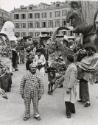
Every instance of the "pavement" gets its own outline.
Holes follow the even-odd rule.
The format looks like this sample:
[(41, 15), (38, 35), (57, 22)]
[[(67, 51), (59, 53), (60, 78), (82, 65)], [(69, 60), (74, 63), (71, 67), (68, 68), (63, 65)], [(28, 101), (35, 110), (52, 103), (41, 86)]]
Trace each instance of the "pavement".
[[(19, 89), (20, 83), (22, 77), (25, 73), (26, 72), (25, 67), (24, 65), (19, 65), (19, 71), (14, 72), (12, 80), (13, 80), (12, 88), (11, 92), (7, 92), (8, 100), (1, 98), (0, 99), (0, 125), (98, 125), (98, 84), (96, 84), (90, 85), (90, 88), (91, 106), (87, 108), (83, 107), (83, 105), (77, 102), (76, 103), (76, 114), (72, 115), (72, 117), (71, 119), (67, 119), (65, 115), (65, 109), (63, 97), (63, 88), (59, 88), (52, 94), (54, 95), (48, 95), (47, 92), (47, 86), (48, 84), (47, 75), (45, 76), (44, 81), (45, 88), (45, 92), (39, 104), (39, 110), (41, 117), (41, 121), (37, 121), (34, 119), (33, 118), (33, 107), (31, 102), (31, 118), (27, 121), (23, 121), (24, 107), (24, 103), (19, 93)], [(77, 89), (78, 91), (78, 87), (77, 85)]]

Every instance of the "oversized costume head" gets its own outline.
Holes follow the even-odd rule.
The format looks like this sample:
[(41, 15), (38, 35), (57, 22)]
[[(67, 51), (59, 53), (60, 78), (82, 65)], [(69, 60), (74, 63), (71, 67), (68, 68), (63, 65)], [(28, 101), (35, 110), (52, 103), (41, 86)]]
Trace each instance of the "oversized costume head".
[(1, 33), (5, 34), (5, 36), (6, 34), (10, 42), (11, 41), (17, 42), (17, 39), (15, 35), (15, 27), (13, 23), (14, 22), (8, 21), (6, 21), (3, 26), (1, 30)]

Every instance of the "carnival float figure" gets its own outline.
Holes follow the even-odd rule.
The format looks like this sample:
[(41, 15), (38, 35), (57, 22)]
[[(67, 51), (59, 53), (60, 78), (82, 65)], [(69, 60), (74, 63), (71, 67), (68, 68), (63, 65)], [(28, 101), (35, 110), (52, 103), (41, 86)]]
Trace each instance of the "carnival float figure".
[[(89, 91), (88, 85), (89, 81), (90, 83), (94, 82), (93, 83), (95, 82), (91, 80), (94, 78), (96, 72), (98, 72), (98, 53), (96, 53), (97, 51), (98, 45), (97, 40), (98, 42), (98, 23), (97, 25), (98, 19), (98, 10), (95, 14), (94, 19), (94, 23), (92, 24), (87, 24), (83, 18), (81, 18), (82, 11), (80, 15), (79, 13), (79, 8), (75, 5), (78, 5), (78, 2), (74, 2), (75, 8), (74, 7), (72, 12), (71, 10), (69, 14), (67, 17), (67, 19), (68, 23), (71, 19), (72, 24), (74, 27), (74, 28), (73, 32), (76, 33), (80, 34), (81, 32), (82, 36), (82, 46), (83, 52), (85, 48), (86, 53), (84, 58), (84, 55), (80, 55), (82, 54), (80, 53), (79, 52), (77, 57), (81, 56), (80, 60), (78, 57), (79, 60), (76, 61), (80, 61), (79, 65), (78, 65), (81, 71), (80, 73), (79, 71), (79, 73), (81, 77), (79, 78), (80, 82), (80, 98), (79, 102), (83, 102), (85, 107), (86, 107), (90, 106), (90, 102)], [(80, 19), (80, 23), (76, 21), (78, 17), (79, 21)]]
[[(51, 39), (51, 44), (49, 46), (51, 53), (55, 53), (54, 55), (58, 54), (59, 53), (61, 54), (65, 62), (65, 66), (66, 64), (66, 58), (68, 54), (70, 54), (74, 55), (75, 59), (75, 60), (81, 62), (78, 65), (78, 71), (81, 70), (81, 74), (79, 71), (78, 75), (79, 73), (82, 77), (83, 78), (79, 79), (80, 83), (79, 85), (80, 89), (80, 98), (79, 102), (83, 102), (84, 106), (86, 107), (90, 106), (89, 88), (88, 85), (89, 81), (90, 83), (94, 82), (92, 83), (96, 82), (91, 80), (92, 78), (93, 80), (96, 73), (97, 71), (98, 73), (98, 54), (96, 53), (97, 51), (98, 45), (97, 40), (98, 42), (98, 30), (97, 26), (98, 18), (98, 10), (95, 14), (94, 19), (94, 23), (90, 25), (90, 23), (88, 26), (87, 22), (85, 22), (81, 8), (81, 4), (78, 4), (78, 2), (73, 2), (73, 7), (68, 14), (67, 19), (67, 23), (71, 23), (71, 24), (73, 27), (72, 32), (76, 34), (79, 34), (79, 38), (80, 37), (77, 42), (78, 43), (74, 49), (73, 50), (70, 48), (66, 46), (67, 45), (63, 43), (63, 44), (59, 41), (56, 40), (56, 36), (60, 30), (62, 30), (67, 28), (69, 27), (61, 27), (57, 28), (57, 29), (54, 33)], [(78, 58), (82, 57), (81, 58), (81, 59)], [(76, 42), (76, 39), (75, 40)]]
[(1, 30), (0, 35), (0, 88), (1, 88), (7, 92), (8, 90), (8, 92), (11, 91), (12, 77), (12, 61), (11, 63), (12, 51), (11, 42), (14, 41), (16, 41), (16, 38), (14, 32), (14, 24), (10, 21), (6, 21), (8, 22), (5, 22)]

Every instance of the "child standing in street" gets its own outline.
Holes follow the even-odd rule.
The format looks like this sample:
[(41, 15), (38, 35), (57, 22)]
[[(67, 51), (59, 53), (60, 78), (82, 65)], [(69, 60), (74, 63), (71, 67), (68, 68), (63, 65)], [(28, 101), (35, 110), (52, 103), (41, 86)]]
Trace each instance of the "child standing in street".
[(41, 82), (40, 77), (37, 76), (36, 71), (36, 65), (32, 64), (30, 64), (30, 69), (31, 70), (27, 71), (27, 73), (23, 78), (20, 85), (20, 91), (21, 95), (24, 100), (25, 107), (25, 111), (24, 118), (23, 118), (25, 121), (29, 119), (30, 117), (30, 104), (32, 99), (33, 104), (34, 116), (35, 119), (39, 120), (41, 119), (40, 116), (38, 109), (38, 105), (39, 101), (40, 100), (42, 95), (44, 92), (44, 87), (42, 83)]
[(75, 113), (75, 107), (76, 95), (76, 91), (77, 77), (77, 67), (74, 62), (74, 57), (72, 55), (68, 55), (67, 58), (67, 62), (68, 66), (66, 72), (65, 73), (63, 87), (64, 85), (64, 98), (66, 110), (66, 114), (67, 118), (71, 118), (71, 113)]
[(48, 89), (48, 94), (51, 95), (53, 94), (53, 91), (55, 83), (56, 71), (56, 69), (52, 67), (48, 67), (50, 68), (47, 68), (48, 76), (48, 82), (49, 80)]

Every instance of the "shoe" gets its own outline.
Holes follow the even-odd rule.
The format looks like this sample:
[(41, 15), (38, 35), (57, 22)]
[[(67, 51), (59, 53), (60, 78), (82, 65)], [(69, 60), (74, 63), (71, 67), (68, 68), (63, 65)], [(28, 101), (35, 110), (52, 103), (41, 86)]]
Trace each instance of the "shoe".
[(83, 103), (87, 102), (86, 101), (81, 99), (79, 100), (78, 101), (78, 102)]
[(48, 93), (48, 95), (52, 95), (53, 94), (50, 90)]
[(84, 105), (84, 107), (89, 107), (91, 105), (90, 102), (86, 102)]
[(63, 85), (61, 85), (57, 88), (63, 88)]
[(76, 112), (75, 111), (71, 111), (71, 113), (75, 114)]
[(94, 82), (96, 83), (94, 84), (98, 84), (98, 80)]
[(71, 114), (67, 114), (67, 116), (66, 114), (67, 118), (71, 118)]
[(8, 99), (7, 95), (3, 95), (2, 97), (6, 99)]
[(18, 69), (15, 69), (15, 71), (18, 71)]
[(49, 96), (51, 93), (49, 90), (48, 92)]
[(83, 103), (81, 102), (84, 102), (80, 99), (80, 100), (77, 101)]
[(26, 121), (31, 117), (24, 117), (23, 120)]
[(34, 118), (39, 121), (41, 120), (41, 117), (39, 115), (35, 115)]

